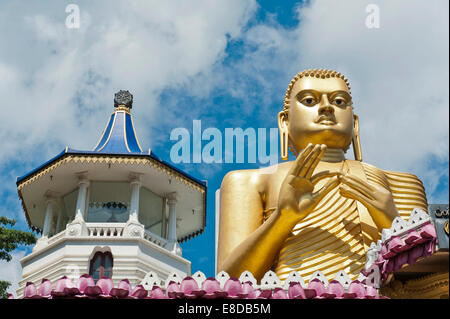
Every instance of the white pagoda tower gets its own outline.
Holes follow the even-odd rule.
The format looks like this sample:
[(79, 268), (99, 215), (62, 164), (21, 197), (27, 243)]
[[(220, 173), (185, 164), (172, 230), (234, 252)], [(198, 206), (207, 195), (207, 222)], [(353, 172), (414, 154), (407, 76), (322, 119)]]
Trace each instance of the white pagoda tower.
[(30, 254), (21, 259), (23, 274), (17, 292), (17, 296), (22, 296), (26, 282), (40, 283), (43, 278), (55, 281), (65, 275), (72, 279), (86, 273), (97, 279), (106, 276), (111, 278), (115, 284), (126, 277), (132, 285), (139, 284), (148, 272), (154, 272), (161, 279), (174, 272), (183, 277), (191, 274), (191, 262), (183, 258), (179, 243), (203, 233), (206, 221), (206, 182), (195, 179), (154, 155), (151, 151), (143, 152), (136, 135), (131, 112), (133, 97), (128, 91), (119, 91), (115, 96), (114, 110), (98, 143), (92, 151), (81, 151), (68, 148), (36, 169), (17, 179), (17, 188), (29, 226), (35, 231), (42, 234)]

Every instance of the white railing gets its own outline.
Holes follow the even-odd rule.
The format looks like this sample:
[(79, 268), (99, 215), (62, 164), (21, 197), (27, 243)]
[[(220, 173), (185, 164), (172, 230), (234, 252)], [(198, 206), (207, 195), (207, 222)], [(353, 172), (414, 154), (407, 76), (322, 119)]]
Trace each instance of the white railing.
[[(87, 230), (87, 236), (95, 238), (118, 238), (125, 237), (124, 232), (127, 223), (97, 223), (89, 222), (85, 223)], [(142, 238), (163, 248), (170, 250), (168, 243), (170, 242), (168, 240), (151, 232), (145, 229), (140, 236)], [(47, 244), (53, 243), (66, 236), (66, 228), (58, 233), (49, 238)]]
[(143, 238), (163, 248), (165, 248), (167, 245), (168, 241), (165, 239), (147, 230), (145, 230), (143, 234)]
[(93, 237), (121, 237), (126, 224), (124, 223), (86, 223), (86, 224), (88, 231), (88, 236)]

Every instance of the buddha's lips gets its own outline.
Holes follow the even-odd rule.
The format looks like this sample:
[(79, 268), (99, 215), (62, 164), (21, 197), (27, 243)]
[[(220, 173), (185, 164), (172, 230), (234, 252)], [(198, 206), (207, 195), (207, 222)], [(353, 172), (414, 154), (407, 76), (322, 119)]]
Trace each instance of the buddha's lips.
[(326, 125), (333, 125), (337, 123), (335, 118), (333, 117), (335, 116), (329, 116), (321, 115), (313, 122)]

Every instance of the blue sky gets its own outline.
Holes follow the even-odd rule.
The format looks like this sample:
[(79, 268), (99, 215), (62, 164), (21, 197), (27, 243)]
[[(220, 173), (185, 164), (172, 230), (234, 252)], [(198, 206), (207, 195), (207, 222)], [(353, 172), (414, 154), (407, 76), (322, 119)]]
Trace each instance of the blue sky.
[[(0, 119), (0, 139), (3, 143), (0, 153), (0, 214), (17, 219), (17, 228), (28, 230), (15, 187), (15, 178), (42, 164), (66, 147), (90, 150), (97, 141), (112, 109), (113, 94), (121, 89), (129, 89), (134, 95), (133, 115), (140, 144), (170, 162), (170, 150), (175, 142), (168, 139), (173, 128), (182, 127), (192, 132), (192, 120), (202, 120), (202, 128), (215, 127), (223, 133), (226, 128), (277, 128), (276, 116), (282, 106), (285, 91), (292, 77), (302, 69), (325, 68), (339, 70), (350, 80), (356, 111), (359, 116), (364, 161), (384, 169), (411, 172), (419, 176), (425, 184), (429, 203), (448, 203), (448, 137), (448, 1), (357, 1), (340, 1), (195, 1), (187, 3), (178, 1), (71, 1), (3, 1), (0, 5), (0, 89), (4, 110)], [(224, 175), (231, 170), (260, 167), (258, 163), (229, 164), (174, 164), (197, 178), (208, 180), (206, 233), (182, 245), (183, 256), (192, 261), (192, 271), (201, 270), (208, 276), (214, 275), (214, 238), (215, 194)], [(10, 264), (0, 262), (0, 279), (12, 278), (14, 286), (21, 276), (19, 260), (30, 248), (19, 248)], [(80, 7), (80, 29), (67, 29), (65, 6), (71, 2)], [(380, 28), (369, 29), (365, 24), (367, 4), (376, 4), (380, 10)]]

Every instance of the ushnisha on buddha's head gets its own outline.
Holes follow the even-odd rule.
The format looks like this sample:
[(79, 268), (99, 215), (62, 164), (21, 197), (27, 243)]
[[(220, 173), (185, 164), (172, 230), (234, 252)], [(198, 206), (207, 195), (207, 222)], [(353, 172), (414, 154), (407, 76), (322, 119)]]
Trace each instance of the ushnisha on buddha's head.
[(281, 149), (281, 158), (286, 161), (288, 154), (288, 146), (296, 154), (310, 143), (315, 144), (325, 144), (327, 148), (347, 150), (352, 142), (356, 159), (361, 161), (361, 154), (359, 142), (358, 117), (353, 112), (353, 105), (350, 88), (348, 81), (343, 75), (336, 71), (319, 69), (301, 71), (291, 81), (286, 92), (283, 109), (278, 115), (278, 123), (280, 131)]

